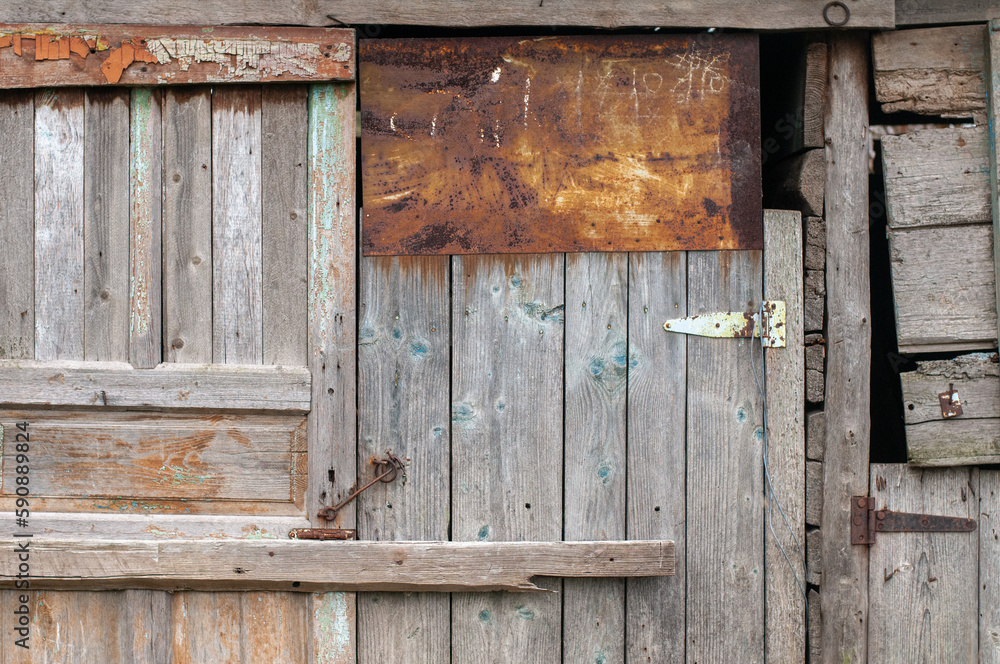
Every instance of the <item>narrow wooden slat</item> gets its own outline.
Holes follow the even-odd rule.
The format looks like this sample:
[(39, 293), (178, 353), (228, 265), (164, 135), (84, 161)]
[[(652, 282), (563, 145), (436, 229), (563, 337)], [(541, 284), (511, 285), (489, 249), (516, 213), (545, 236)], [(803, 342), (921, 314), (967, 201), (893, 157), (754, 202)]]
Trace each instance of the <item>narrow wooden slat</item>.
[[(876, 543), (870, 549), (868, 650), (889, 664), (936, 660), (943, 657), (956, 662), (978, 662), (978, 606), (976, 601), (979, 566), (978, 553), (981, 534), (977, 531), (968, 533), (918, 533), (878, 534)], [(978, 469), (919, 470), (902, 465), (872, 464), (871, 495), (875, 497), (876, 507), (907, 512), (974, 518), (979, 516)]]
[(958, 393), (963, 409), (961, 420), (1000, 418), (1000, 365), (994, 362), (992, 354), (976, 353), (945, 360), (918, 361), (916, 370), (900, 374), (904, 407), (904, 417), (907, 425), (911, 425), (946, 419), (942, 414), (939, 396), (953, 386)]
[[(338, 543), (282, 540), (147, 540), (55, 539), (36, 537), (30, 546), (38, 556), (37, 566), (32, 565), (32, 587), (123, 588), (140, 587), (240, 589), (244, 590), (280, 588), (308, 592), (325, 588), (398, 591), (516, 591), (502, 596), (512, 601), (510, 611), (521, 615), (507, 617), (490, 610), (493, 622), (515, 618), (531, 623), (546, 618), (534, 602), (554, 596), (532, 581), (532, 577), (576, 577), (581, 578), (667, 576), (675, 574), (674, 547), (670, 540), (632, 541), (379, 542), (347, 541)], [(10, 556), (0, 562), (0, 587), (12, 588), (17, 574), (17, 558)], [(488, 644), (510, 653), (511, 642)], [(552, 652), (530, 654), (539, 661)]]
[[(571, 496), (564, 504), (564, 540), (620, 539), (626, 536), (626, 408), (628, 360), (628, 254), (592, 253), (566, 255), (565, 447), (565, 486), (570, 488)], [(625, 582), (618, 579), (599, 580), (568, 580), (564, 582), (563, 649), (565, 661), (588, 661), (602, 658), (607, 662), (625, 662)]]
[(990, 464), (1000, 463), (1000, 419), (965, 420), (961, 418), (954, 421), (944, 421), (928, 422), (906, 427), (907, 455), (909, 462), (916, 466), (948, 466)]
[(828, 160), (826, 193), (828, 318), (825, 410), (827, 423), (824, 459), (823, 564), (822, 661), (826, 664), (867, 661), (866, 638), (868, 619), (868, 548), (851, 546), (849, 539), (850, 507), (845, 497), (865, 494), (869, 478), (871, 329), (869, 263), (869, 223), (867, 123), (868, 64), (866, 42), (861, 36), (840, 33), (829, 38), (830, 72), (825, 130)]
[[(781, 0), (758, 6), (749, 6), (718, 0), (667, 6), (654, 0), (645, 0), (624, 4), (607, 1), (571, 0), (555, 5), (519, 2), (514, 0), (463, 2), (448, 0), (423, 7), (386, 0), (368, 1), (350, 0), (337, 5), (337, 21), (343, 24), (435, 25), (457, 27), (513, 25), (620, 27), (640, 25), (664, 25), (680, 27), (711, 26), (768, 30), (815, 28), (829, 28), (823, 17), (824, 0), (797, 1)], [(268, 25), (278, 22), (297, 25), (326, 26), (330, 24), (329, 9), (303, 0), (293, 0), (276, 12), (274, 5), (266, 0), (250, 0), (237, 4), (183, 0), (169, 6), (147, 6), (116, 0), (111, 0), (96, 7), (79, 7), (51, 0), (41, 0), (30, 5), (5, 8), (0, 14), (0, 21), (26, 21), (44, 23), (189, 23), (201, 25), (248, 24)], [(892, 0), (864, 0), (852, 3), (848, 28), (892, 28), (894, 24), (894, 4)], [(843, 14), (830, 14), (831, 20), (842, 21)]]
[(1000, 116), (1000, 33), (1000, 20), (993, 19), (989, 24), (987, 49), (989, 86), (988, 93), (988, 110), (990, 137), (990, 182), (993, 229), (992, 238), (994, 266), (994, 283), (995, 305), (994, 313), (997, 317), (997, 340), (1000, 344), (1000, 162), (996, 150), (996, 142), (999, 137), (997, 123)]
[(84, 311), (84, 359), (92, 361), (129, 361), (129, 251), (130, 243), (129, 219), (130, 171), (129, 152), (130, 100), (128, 91), (93, 90), (86, 93), (84, 147)]
[(233, 410), (287, 410), (305, 412), (309, 410), (310, 373), (298, 367), (277, 367), (164, 364), (152, 370), (137, 370), (124, 363), (100, 362), (46, 362), (3, 360), (0, 364), (0, 406), (77, 406), (179, 409), (201, 408)]
[(161, 254), (162, 144), (162, 100), (160, 91), (149, 88), (137, 88), (132, 91), (130, 158), (131, 188), (130, 257), (131, 271), (129, 360), (136, 368), (150, 368), (161, 362), (161, 282), (162, 258)]
[(284, 86), (265, 86), (262, 91), (261, 112), (262, 213), (263, 359), (265, 364), (306, 366), (307, 302), (307, 191), (308, 89), (304, 86)]
[[(375, 485), (358, 498), (358, 538), (364, 540), (447, 540), (450, 511), (450, 412), (448, 399), (450, 378), (450, 274), (448, 257), (361, 258), (359, 344), (358, 348), (359, 422), (358, 464), (362, 483), (374, 476), (370, 458), (384, 456), (387, 449), (409, 460), (404, 481)], [(450, 598), (444, 595), (378, 594), (363, 594), (358, 597), (358, 661), (364, 664), (448, 661), (450, 654)]]
[(805, 563), (802, 556), (805, 548), (805, 412), (805, 388), (802, 379), (805, 370), (802, 285), (803, 255), (802, 223), (798, 212), (766, 210), (764, 216), (764, 298), (786, 301), (786, 348), (767, 349), (765, 383), (767, 399), (765, 415), (767, 424), (767, 460), (771, 491), (765, 495), (765, 606), (765, 661), (795, 663), (805, 661), (806, 628)]
[[(464, 541), (558, 540), (562, 538), (562, 478), (563, 260), (561, 256), (510, 255), (453, 258), (452, 443), (452, 539)], [(561, 583), (551, 581), (544, 586), (554, 592), (532, 597), (457, 594), (452, 601), (452, 657), (455, 662), (492, 661), (551, 662), (561, 648)]]
[[(201, 25), (178, 25), (178, 16), (165, 21), (174, 25), (128, 27), (120, 25), (36, 25), (26, 24), (0, 25), (0, 88), (113, 85), (146, 86), (178, 84), (347, 80), (354, 78), (354, 33), (344, 29), (313, 29), (282, 27), (245, 27), (204, 24), (201, 16), (190, 21)], [(266, 24), (282, 23), (284, 18), (275, 14)], [(105, 22), (112, 24), (122, 23), (119, 17)]]
[(287, 592), (258, 591), (240, 593), (242, 605), (239, 638), (242, 662), (290, 662), (307, 661), (307, 647), (306, 628), (309, 617), (310, 596), (299, 593)]
[(262, 360), (262, 330), (261, 121), (260, 115), (261, 93), (259, 86), (214, 89), (212, 101), (213, 249), (213, 360), (217, 363), (261, 364)]
[(32, 529), (36, 534), (50, 538), (83, 539), (98, 531), (103, 539), (123, 539), (127, 540), (146, 539), (246, 538), (264, 540), (287, 539), (289, 530), (308, 527), (308, 522), (304, 517), (240, 516), (197, 515), (193, 514), (174, 515), (166, 514), (151, 514), (147, 511), (139, 514), (103, 513), (68, 513), (38, 512), (32, 515)]
[(163, 113), (163, 291), (163, 359), (168, 362), (212, 362), (212, 302), (213, 292), (212, 269), (212, 141), (211, 94), (208, 88), (179, 88), (165, 91)]
[(233, 601), (235, 593), (201, 592), (187, 592), (174, 593), (171, 607), (173, 616), (172, 653), (175, 661), (183, 664), (198, 662), (242, 662), (240, 641), (242, 620), (240, 601)]
[(684, 661), (686, 612), (678, 608), (685, 606), (687, 565), (686, 542), (686, 439), (687, 335), (667, 334), (663, 329), (664, 320), (687, 315), (687, 254), (683, 252), (629, 254), (629, 366), (628, 370), (627, 535), (630, 539), (665, 538), (677, 542), (677, 579), (635, 579), (627, 581), (626, 632), (626, 661)]
[[(764, 586), (762, 440), (762, 403), (752, 374), (749, 340), (688, 338), (687, 469), (687, 558), (694, 562), (687, 569), (687, 662), (735, 659), (747, 661), (761, 660), (764, 652)], [(688, 261), (688, 310), (690, 314), (753, 308), (760, 302), (762, 270), (760, 251), (690, 253)], [(719, 578), (726, 579), (726, 592), (719, 592)], [(728, 628), (722, 633), (717, 628), (723, 624)]]
[(0, 135), (5, 137), (5, 157), (0, 162), (0, 218), (0, 246), (5, 247), (5, 258), (0, 263), (0, 310), (7, 313), (0, 318), (0, 358), (30, 358), (34, 357), (35, 317), (34, 290), (34, 225), (33, 206), (34, 138), (34, 92), (5, 92), (0, 97)]
[(931, 24), (962, 23), (983, 23), (994, 16), (993, 7), (990, 2), (982, 0), (956, 0), (946, 3), (942, 3), (935, 0), (897, 0), (896, 13), (896, 26)]
[[(5, 439), (14, 440), (17, 422), (29, 421), (32, 441), (32, 494), (37, 497), (127, 497), (138, 501), (164, 499), (300, 502), (298, 461), (305, 446), (305, 423), (303, 415), (262, 416), (258, 415), (204, 417), (136, 412), (91, 413), (68, 411), (0, 411), (0, 421)], [(13, 508), (16, 452), (11, 444), (2, 449), (3, 465), (0, 494), (7, 506)]]
[(82, 361), (84, 353), (84, 265), (83, 258), (84, 163), (84, 94), (79, 90), (39, 91), (35, 96), (35, 184), (34, 223), (35, 279), (34, 289), (35, 311), (35, 358), (42, 360), (70, 359)]
[[(989, 225), (980, 224), (972, 226), (927, 228), (889, 231), (889, 246), (896, 316), (897, 339), (900, 352), (918, 352), (932, 346), (940, 350), (970, 350), (995, 348), (997, 340), (996, 296), (992, 232)], [(829, 283), (832, 275), (827, 272), (829, 301), (834, 297)]]
[[(350, 85), (328, 85), (310, 86), (308, 104), (309, 140), (307, 173), (308, 201), (308, 337), (307, 360), (312, 376), (312, 407), (308, 421), (308, 483), (305, 514), (319, 527), (354, 527), (356, 508), (353, 504), (341, 511), (332, 525), (316, 516), (321, 507), (334, 504), (347, 496), (357, 477), (356, 440), (356, 271), (355, 150), (356, 88)], [(314, 595), (308, 634), (310, 656), (335, 664), (353, 664), (356, 656), (356, 599), (353, 594), (331, 593)]]
[(979, 664), (1000, 664), (1000, 471), (981, 469), (979, 473), (978, 508), (978, 535), (979, 579), (978, 591), (979, 601)]
[(875, 35), (872, 41), (872, 55), (876, 96), (885, 112), (908, 111), (927, 114), (957, 117), (984, 116), (986, 107), (986, 25), (970, 25), (881, 32)]

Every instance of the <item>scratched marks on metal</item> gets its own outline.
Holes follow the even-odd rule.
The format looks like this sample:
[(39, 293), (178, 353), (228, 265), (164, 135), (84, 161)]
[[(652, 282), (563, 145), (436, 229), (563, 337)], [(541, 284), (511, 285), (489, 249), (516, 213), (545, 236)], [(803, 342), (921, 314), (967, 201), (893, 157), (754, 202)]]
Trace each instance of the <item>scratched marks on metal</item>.
[(718, 35), (707, 41), (684, 35), (584, 37), (363, 40), (359, 47), (364, 201), (363, 250), (366, 255), (756, 249), (762, 248), (759, 129), (758, 44), (755, 35)]

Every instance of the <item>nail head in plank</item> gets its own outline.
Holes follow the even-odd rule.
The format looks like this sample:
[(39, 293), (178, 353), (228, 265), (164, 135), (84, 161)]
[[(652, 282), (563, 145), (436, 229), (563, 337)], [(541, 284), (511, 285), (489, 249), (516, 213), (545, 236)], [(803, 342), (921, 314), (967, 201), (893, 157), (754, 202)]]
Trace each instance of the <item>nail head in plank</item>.
[[(348, 29), (249, 26), (149, 25), (138, 26), (116, 25), (120, 17), (101, 25), (57, 24), (53, 25), (0, 24), (0, 88), (113, 85), (145, 86), (208, 83), (240, 83), (349, 80), (354, 78), (354, 32)], [(267, 23), (283, 22), (286, 18), (274, 16)], [(170, 22), (178, 21), (179, 16), (173, 15)], [(52, 44), (64, 46), (53, 51)]]

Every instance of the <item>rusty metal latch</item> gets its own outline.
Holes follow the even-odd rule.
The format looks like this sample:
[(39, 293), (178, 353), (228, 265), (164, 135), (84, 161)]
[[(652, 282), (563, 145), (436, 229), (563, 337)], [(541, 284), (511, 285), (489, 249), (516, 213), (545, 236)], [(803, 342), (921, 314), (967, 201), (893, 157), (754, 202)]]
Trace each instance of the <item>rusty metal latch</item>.
[(399, 457), (387, 449), (385, 458), (373, 458), (372, 462), (375, 467), (376, 477), (352, 493), (339, 503), (331, 507), (323, 507), (318, 513), (318, 517), (329, 521), (333, 521), (340, 509), (356, 498), (360, 494), (378, 482), (389, 483), (395, 480), (401, 473), (405, 480), (405, 462)]
[(939, 394), (939, 401), (943, 418), (947, 419), (959, 416), (963, 414), (962, 403), (957, 390), (954, 389), (954, 384), (950, 382), (948, 391)]
[(975, 519), (900, 512), (885, 509), (875, 510), (875, 497), (853, 496), (851, 506), (851, 543), (858, 545), (872, 545), (875, 541), (877, 532), (971, 532), (975, 530), (977, 523)]
[(664, 325), (665, 331), (717, 338), (742, 338), (761, 337), (761, 346), (766, 347), (777, 348), (786, 346), (786, 302), (769, 300), (763, 303), (763, 322), (759, 320), (761, 312), (725, 312), (700, 314), (683, 318), (667, 320)]
[(289, 530), (288, 537), (291, 539), (304, 540), (316, 540), (325, 541), (336, 540), (343, 541), (356, 539), (356, 529), (332, 529), (310, 528), (301, 528)]

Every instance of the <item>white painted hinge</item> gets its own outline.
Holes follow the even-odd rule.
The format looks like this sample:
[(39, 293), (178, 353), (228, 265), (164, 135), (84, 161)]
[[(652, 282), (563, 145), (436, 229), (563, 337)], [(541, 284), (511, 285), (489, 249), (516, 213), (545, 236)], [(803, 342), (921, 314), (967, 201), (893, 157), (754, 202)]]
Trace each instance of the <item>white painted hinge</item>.
[[(666, 321), (663, 328), (667, 331), (708, 337), (725, 338), (741, 338), (762, 337), (761, 345), (765, 347), (777, 348), (786, 346), (786, 303), (782, 301), (764, 301), (762, 310), (750, 313), (742, 312), (728, 312), (706, 313)], [(763, 312), (763, 325), (761, 325), (761, 311)], [(763, 337), (761, 333), (762, 327), (764, 332)]]

